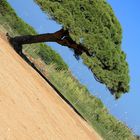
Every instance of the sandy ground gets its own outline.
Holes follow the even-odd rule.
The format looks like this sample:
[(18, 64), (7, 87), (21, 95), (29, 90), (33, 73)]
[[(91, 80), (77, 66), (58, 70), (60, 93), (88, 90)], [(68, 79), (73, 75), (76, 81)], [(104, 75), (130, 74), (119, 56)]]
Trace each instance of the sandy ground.
[(5, 40), (0, 37), (0, 140), (101, 140), (100, 136), (80, 117), (72, 110), (70, 106), (65, 103), (55, 92), (43, 78), (40, 75), (18, 56), (15, 52)]

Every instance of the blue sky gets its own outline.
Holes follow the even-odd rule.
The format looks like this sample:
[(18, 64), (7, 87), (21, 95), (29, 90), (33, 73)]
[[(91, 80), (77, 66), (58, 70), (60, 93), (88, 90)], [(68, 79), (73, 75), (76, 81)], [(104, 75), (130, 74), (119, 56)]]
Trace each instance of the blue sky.
[[(140, 14), (139, 16), (140, 10), (140, 1), (138, 0), (111, 0), (107, 0), (112, 6), (122, 26), (123, 30), (123, 38), (122, 49), (126, 52), (127, 56), (127, 60), (129, 64), (130, 68), (131, 83), (130, 84), (130, 90), (129, 94), (124, 95), (120, 100), (116, 101), (113, 98), (105, 87), (105, 86), (100, 84), (95, 81), (90, 71), (83, 65), (81, 60), (79, 61), (75, 60), (72, 52), (68, 49), (57, 44), (53, 43), (49, 43), (53, 48), (55, 50), (63, 57), (65, 61), (69, 66), (74, 76), (76, 76), (80, 81), (82, 83), (87, 86), (91, 93), (92, 93), (101, 99), (107, 107), (112, 114), (124, 122), (138, 134), (140, 134), (140, 109), (138, 109), (140, 106), (140, 95), (139, 91), (140, 77), (140, 54), (139, 56), (140, 49), (139, 45), (140, 37)], [(34, 4), (33, 0), (8, 0), (11, 5), (16, 11), (19, 16), (32, 26), (40, 33), (57, 31), (62, 26), (53, 21), (50, 21), (46, 15), (42, 13), (39, 7), (35, 4)]]
[[(140, 53), (140, 42), (139, 44), (140, 38), (140, 1), (138, 0), (122, 0), (124, 1), (117, 0), (108, 0), (108, 1), (112, 6), (115, 11), (115, 12), (121, 23), (123, 30), (123, 42), (122, 46), (127, 55), (127, 60), (129, 64), (130, 70), (131, 82), (130, 86), (130, 90), (129, 94), (131, 94), (130, 96), (126, 96), (125, 100), (128, 100), (129, 102), (126, 101), (125, 107), (126, 105), (127, 109), (128, 110), (132, 110), (131, 113), (135, 113), (130, 115), (130, 122), (128, 123), (134, 123), (138, 125), (140, 125), (140, 109), (138, 109), (140, 106), (140, 100), (139, 102), (140, 96)], [(140, 126), (138, 131), (140, 135)]]

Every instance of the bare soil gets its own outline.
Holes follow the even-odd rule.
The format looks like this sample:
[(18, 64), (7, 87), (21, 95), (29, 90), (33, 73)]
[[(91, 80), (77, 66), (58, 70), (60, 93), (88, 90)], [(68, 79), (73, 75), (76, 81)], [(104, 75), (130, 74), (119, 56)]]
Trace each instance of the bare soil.
[(12, 49), (10, 45), (5, 38), (0, 35), (0, 95), (0, 140), (101, 140), (101, 137), (78, 115), (74, 112), (72, 108), (57, 95), (51, 86), (31, 67)]

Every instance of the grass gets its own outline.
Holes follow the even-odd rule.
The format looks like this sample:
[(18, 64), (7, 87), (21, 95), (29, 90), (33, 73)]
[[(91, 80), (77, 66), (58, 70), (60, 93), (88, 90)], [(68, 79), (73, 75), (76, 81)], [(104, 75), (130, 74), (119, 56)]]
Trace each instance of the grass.
[[(50, 71), (47, 70), (49, 77), (50, 81), (55, 85), (60, 92), (61, 93), (69, 100), (78, 111), (92, 126), (94, 128), (101, 134), (104, 139), (109, 140), (123, 140), (128, 139), (132, 140), (133, 139), (132, 134), (130, 129), (126, 127), (123, 123), (120, 122), (115, 118), (111, 115), (109, 113), (106, 108), (99, 99), (91, 95), (87, 89), (86, 88), (86, 87), (80, 85), (80, 83), (75, 80), (69, 72), (65, 71), (56, 71), (52, 73), (52, 70), (49, 69)], [(97, 120), (97, 115), (99, 115), (99, 117)]]
[[(99, 99), (91, 94), (85, 86), (81, 85), (77, 79), (75, 79), (69, 70), (68, 67), (57, 53), (48, 46), (44, 44), (37, 44), (35, 45), (27, 45), (24, 47), (24, 51), (34, 62), (37, 67), (51, 82), (60, 92), (67, 99), (68, 99), (75, 108), (99, 134), (106, 140), (134, 140), (135, 138), (132, 132), (126, 125), (119, 121), (109, 113), (107, 109), (103, 104), (100, 99)], [(0, 32), (8, 32), (12, 36), (30, 34), (36, 34), (35, 30), (18, 17), (17, 16), (14, 11), (10, 6), (5, 0), (1, 0), (0, 9)]]
[[(33, 62), (36, 66), (51, 82), (67, 100), (71, 101), (70, 102), (74, 107), (83, 117), (105, 140), (134, 140), (135, 138), (133, 135), (132, 131), (124, 124), (111, 115), (101, 101), (101, 100), (94, 96), (88, 91), (86, 87), (80, 84), (72, 75), (70, 71), (63, 70), (59, 71), (55, 69), (55, 64), (47, 65), (40, 59), (35, 59)], [(99, 115), (99, 118), (96, 117)]]
[[(37, 34), (35, 30), (29, 25), (27, 24), (21, 19), (17, 16), (15, 12), (6, 1), (7, 0), (1, 0), (0, 3), (0, 26), (2, 31), (4, 31), (4, 33), (8, 32), (11, 36), (24, 35), (30, 34), (31, 35)], [(53, 50), (48, 46), (46, 44), (40, 43), (39, 44), (27, 45), (24, 46), (24, 51), (28, 52), (33, 58), (40, 57), (44, 60), (46, 64), (55, 63), (57, 65), (57, 69), (68, 69), (68, 67), (66, 63), (64, 63), (63, 59)], [(51, 58), (53, 59), (46, 59), (48, 58), (52, 57)]]

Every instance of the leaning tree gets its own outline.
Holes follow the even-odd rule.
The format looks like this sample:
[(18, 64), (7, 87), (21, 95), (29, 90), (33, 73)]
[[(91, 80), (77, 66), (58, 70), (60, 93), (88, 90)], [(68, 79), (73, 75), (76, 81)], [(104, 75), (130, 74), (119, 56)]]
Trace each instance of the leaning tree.
[(123, 94), (129, 91), (129, 74), (128, 65), (126, 61), (126, 57), (125, 53), (121, 50), (122, 32), (121, 26), (114, 13), (110, 5), (104, 0), (35, 0), (36, 2), (47, 15), (53, 20), (62, 25), (62, 29), (53, 33), (49, 33), (37, 35), (31, 35), (17, 36), (9, 39), (15, 46), (17, 51), (21, 52), (21, 47), (23, 44), (27, 44), (43, 42), (55, 42), (63, 46), (65, 46), (73, 50), (76, 58), (80, 57), (83, 59), (83, 63), (91, 70), (96, 80), (106, 85), (110, 92), (118, 99), (122, 93)]

